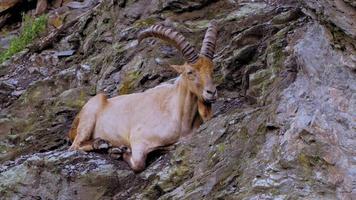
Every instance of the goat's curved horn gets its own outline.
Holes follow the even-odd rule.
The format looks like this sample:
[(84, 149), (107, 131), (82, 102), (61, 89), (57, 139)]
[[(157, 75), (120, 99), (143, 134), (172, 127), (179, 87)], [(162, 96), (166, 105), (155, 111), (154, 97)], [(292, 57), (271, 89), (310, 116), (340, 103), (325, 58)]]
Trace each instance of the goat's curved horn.
[(156, 37), (169, 42), (173, 44), (176, 48), (182, 52), (183, 56), (188, 63), (195, 63), (198, 59), (198, 54), (195, 50), (193, 46), (187, 41), (183, 35), (169, 28), (164, 27), (160, 25), (154, 25), (139, 33), (138, 37), (138, 41), (139, 43), (144, 39), (148, 37)]
[(200, 54), (205, 56), (212, 60), (214, 56), (215, 49), (217, 37), (217, 25), (216, 21), (211, 21), (208, 26), (202, 45), (201, 49)]

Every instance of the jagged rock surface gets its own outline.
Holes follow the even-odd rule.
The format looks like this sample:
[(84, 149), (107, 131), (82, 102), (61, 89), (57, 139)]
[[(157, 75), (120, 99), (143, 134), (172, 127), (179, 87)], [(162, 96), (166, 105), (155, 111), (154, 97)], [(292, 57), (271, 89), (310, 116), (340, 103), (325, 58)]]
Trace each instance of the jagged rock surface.
[[(106, 0), (93, 7), (51, 47), (40, 52), (24, 51), (0, 66), (0, 199), (243, 199), (352, 199), (356, 194), (356, 133), (356, 75), (355, 11), (352, 1), (302, 1), (282, 0), (260, 1), (153, 1), (112, 1)], [(182, 58), (177, 51), (166, 43), (148, 40), (137, 46), (136, 34), (141, 30), (155, 23), (163, 23), (180, 31), (198, 48), (210, 19), (217, 19), (220, 29), (216, 57), (215, 78), (221, 98), (214, 104), (214, 118), (200, 127), (197, 133), (177, 144), (174, 150), (166, 153), (155, 153), (149, 157), (148, 168), (140, 174), (134, 174), (123, 161), (116, 161), (104, 154), (94, 153), (67, 152), (66, 134), (75, 115), (90, 97), (99, 92), (104, 92), (110, 96), (142, 91), (177, 76), (167, 65), (182, 63)]]

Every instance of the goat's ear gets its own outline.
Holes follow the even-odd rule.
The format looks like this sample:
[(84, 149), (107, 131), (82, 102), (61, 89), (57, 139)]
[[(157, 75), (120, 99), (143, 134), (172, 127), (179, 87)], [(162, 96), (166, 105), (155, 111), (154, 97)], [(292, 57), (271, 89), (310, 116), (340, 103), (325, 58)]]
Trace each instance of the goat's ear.
[(180, 74), (184, 72), (184, 65), (169, 65), (173, 68)]

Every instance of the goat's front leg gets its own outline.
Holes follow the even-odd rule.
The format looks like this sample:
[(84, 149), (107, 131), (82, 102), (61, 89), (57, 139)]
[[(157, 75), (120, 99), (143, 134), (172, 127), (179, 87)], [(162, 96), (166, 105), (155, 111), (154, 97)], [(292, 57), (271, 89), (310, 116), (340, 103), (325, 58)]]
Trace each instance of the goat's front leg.
[(136, 173), (143, 171), (145, 169), (145, 165), (147, 154), (148, 153), (146, 149), (145, 145), (141, 144), (137, 145), (132, 145), (132, 152), (126, 152), (123, 154), (123, 158), (130, 166)]

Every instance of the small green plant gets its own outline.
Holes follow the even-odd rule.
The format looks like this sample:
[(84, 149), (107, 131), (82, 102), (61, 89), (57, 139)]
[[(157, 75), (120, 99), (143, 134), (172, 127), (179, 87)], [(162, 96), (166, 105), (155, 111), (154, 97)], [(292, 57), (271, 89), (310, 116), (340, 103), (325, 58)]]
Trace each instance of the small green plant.
[(0, 53), (0, 63), (1, 63), (5, 61), (15, 54), (21, 51), (30, 43), (40, 34), (45, 31), (47, 23), (47, 16), (45, 15), (39, 16), (38, 18), (34, 19), (27, 15), (23, 15), (23, 26), (22, 31), (18, 37), (13, 38), (10, 42), (9, 48), (6, 50)]

